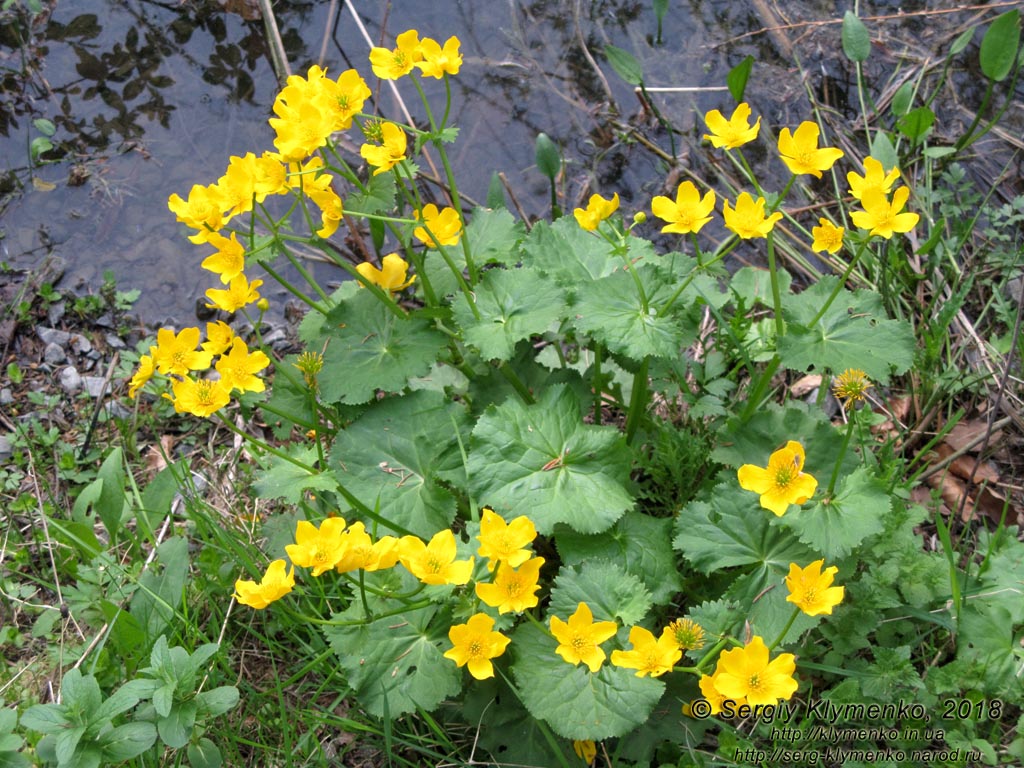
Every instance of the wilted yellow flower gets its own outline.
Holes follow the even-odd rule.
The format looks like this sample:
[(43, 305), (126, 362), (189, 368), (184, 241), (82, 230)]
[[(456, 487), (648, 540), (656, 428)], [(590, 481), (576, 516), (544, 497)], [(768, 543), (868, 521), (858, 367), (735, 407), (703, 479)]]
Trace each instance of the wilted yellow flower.
[(440, 79), (446, 74), (457, 75), (464, 59), (459, 51), (460, 42), (457, 37), (452, 36), (447, 40), (442, 48), (438, 42), (429, 38), (423, 39), (420, 45), (420, 51), (423, 59), (414, 65), (421, 70), (423, 75)]
[(262, 580), (258, 584), (251, 580), (236, 580), (233, 597), (240, 603), (258, 610), (264, 609), (272, 602), (289, 593), (294, 588), (294, 565), (289, 572), (286, 568), (286, 562), (282, 559), (271, 562)]
[(402, 290), (412, 284), (416, 280), (416, 275), (406, 278), (409, 267), (409, 263), (396, 254), (392, 253), (384, 256), (381, 263), (382, 267), (378, 270), (371, 262), (365, 262), (355, 266), (358, 273), (372, 283), (388, 291), (395, 292)]
[(209, 289), (204, 293), (212, 303), (205, 304), (209, 308), (218, 308), (229, 313), (234, 312), (251, 303), (258, 301), (260, 297), (258, 289), (264, 282), (260, 279), (254, 280), (250, 283), (244, 274), (240, 274), (231, 280), (227, 290)]
[(451, 584), (462, 585), (468, 582), (472, 573), (474, 558), (460, 561), (455, 560), (457, 553), (455, 537), (451, 529), (445, 529), (434, 535), (428, 545), (415, 536), (403, 536), (398, 543), (399, 559), (406, 568), (423, 583), (431, 585)]
[(832, 254), (836, 253), (842, 246), (843, 242), (844, 228), (836, 226), (827, 219), (823, 217), (819, 219), (819, 226), (812, 229), (813, 240), (812, 247), (813, 251), (826, 251)]
[(864, 176), (859, 175), (852, 171), (847, 173), (847, 179), (850, 186), (849, 192), (858, 200), (862, 200), (865, 193), (877, 191), (887, 195), (891, 190), (893, 185), (899, 178), (901, 174), (897, 168), (893, 168), (886, 174), (881, 162), (869, 156), (864, 159)]
[(318, 528), (308, 521), (304, 520), (297, 521), (295, 540), (295, 544), (286, 545), (285, 550), (293, 564), (301, 567), (312, 568), (312, 576), (317, 577), (326, 571), (334, 568), (344, 555), (346, 542), (343, 535), (346, 523), (342, 517), (327, 517)]
[(802, 472), (805, 456), (803, 446), (795, 441), (789, 441), (786, 446), (771, 454), (767, 468), (761, 468), (747, 463), (738, 469), (738, 482), (743, 489), (760, 494), (760, 505), (778, 516), (782, 516), (790, 504), (802, 505), (814, 494), (818, 481), (810, 475)]
[(705, 631), (699, 624), (688, 618), (676, 620), (670, 623), (667, 628), (674, 638), (678, 646), (685, 651), (694, 650), (698, 650), (704, 646), (704, 642)]
[(745, 102), (737, 105), (731, 117), (727, 120), (717, 109), (706, 112), (705, 121), (711, 133), (703, 135), (705, 139), (709, 139), (714, 147), (730, 149), (737, 148), (755, 139), (759, 130), (760, 116), (753, 127), (749, 126), (749, 119), (751, 112), (749, 105)]
[(920, 217), (917, 213), (907, 212), (901, 213), (909, 197), (909, 190), (906, 186), (895, 189), (891, 204), (885, 194), (878, 190), (865, 191), (861, 201), (865, 211), (853, 211), (850, 215), (855, 225), (861, 228), (870, 230), (869, 234), (880, 236), (889, 240), (894, 233), (907, 233), (918, 223)]
[(566, 622), (555, 616), (550, 617), (551, 632), (559, 642), (556, 651), (566, 662), (575, 665), (583, 662), (593, 674), (598, 672), (606, 657), (605, 652), (598, 645), (616, 634), (617, 628), (615, 622), (609, 621), (594, 622), (591, 610), (585, 603), (580, 602), (575, 613)]
[(780, 133), (778, 147), (781, 158), (793, 174), (810, 174), (820, 179), (823, 171), (829, 170), (836, 161), (845, 155), (841, 149), (829, 147), (818, 148), (820, 129), (816, 123), (806, 120), (791, 134), (788, 128), (783, 128)]
[(675, 201), (665, 196), (655, 196), (652, 201), (652, 211), (654, 215), (669, 223), (660, 230), (664, 233), (668, 232), (681, 234), (696, 233), (709, 221), (716, 202), (716, 196), (714, 190), (709, 190), (702, 198), (696, 186), (690, 181), (686, 180), (679, 184)]
[(302, 372), (306, 384), (310, 389), (315, 391), (318, 387), (317, 376), (323, 367), (324, 359), (322, 354), (314, 351), (305, 351), (299, 355), (296, 361), (293, 365)]
[(459, 241), (461, 235), (462, 225), (457, 212), (454, 208), (447, 207), (439, 211), (436, 205), (428, 204), (423, 207), (422, 212), (416, 212), (416, 219), (422, 219), (426, 226), (414, 229), (414, 236), (429, 247), (436, 248), (435, 236), (442, 246), (456, 245)]
[(408, 30), (398, 35), (396, 42), (396, 48), (392, 50), (380, 47), (373, 47), (370, 53), (369, 58), (373, 72), (378, 78), (390, 80), (397, 79), (411, 72), (416, 62), (422, 59), (421, 45), (416, 30)]
[(611, 655), (611, 663), (616, 666), (636, 670), (636, 677), (650, 676), (657, 677), (671, 670), (682, 654), (670, 629), (666, 627), (658, 639), (648, 630), (640, 626), (630, 628), (629, 640), (633, 648), (628, 651), (614, 650)]
[(575, 754), (583, 760), (589, 766), (593, 764), (597, 754), (597, 748), (596, 743), (592, 740), (573, 740), (573, 747)]
[(619, 207), (619, 197), (616, 192), (609, 201), (597, 194), (591, 195), (586, 209), (580, 208), (574, 209), (574, 215), (580, 227), (588, 231), (595, 231), (599, 224), (612, 215)]
[(735, 211), (731, 207), (727, 200), (723, 202), (723, 214), (726, 227), (743, 239), (764, 238), (770, 233), (776, 222), (782, 219), (782, 214), (778, 212), (773, 213), (769, 216), (765, 217), (765, 198), (759, 197), (755, 201), (749, 193), (743, 192), (737, 198)]
[(454, 647), (445, 652), (444, 656), (454, 661), (459, 667), (466, 666), (474, 679), (483, 680), (494, 676), (492, 659), (501, 656), (510, 642), (509, 638), (493, 630), (495, 620), (483, 613), (477, 613), (469, 619), (468, 623), (452, 626), (449, 631), (449, 638)]
[(532, 553), (526, 548), (538, 535), (533, 523), (524, 515), (518, 517), (506, 524), (503, 518), (488, 507), (483, 507), (480, 525), (480, 534), (477, 538), (481, 543), (478, 554), (489, 559), (488, 569), (492, 571), (498, 562), (505, 562), (514, 568), (527, 561)]
[(857, 402), (865, 400), (867, 390), (872, 386), (864, 371), (850, 368), (837, 375), (833, 383), (833, 391), (836, 397), (842, 401), (847, 409)]
[(832, 609), (843, 600), (845, 590), (843, 586), (831, 587), (835, 575), (838, 571), (837, 567), (831, 566), (822, 571), (824, 559), (820, 559), (801, 569), (796, 563), (791, 563), (789, 573), (785, 581), (789, 594), (786, 599), (793, 603), (809, 616), (824, 614), (832, 615)]
[(728, 699), (745, 699), (751, 706), (776, 704), (780, 700), (788, 700), (797, 690), (798, 684), (793, 675), (795, 671), (795, 656), (790, 653), (780, 654), (776, 659), (769, 661), (769, 651), (762, 638), (756, 635), (746, 647), (727, 650), (720, 655), (714, 677), (714, 687)]
[(544, 558), (539, 557), (528, 560), (517, 569), (505, 562), (500, 563), (493, 583), (476, 582), (476, 594), (485, 604), (497, 608), (500, 614), (512, 611), (519, 612), (536, 606), (538, 602), (536, 591), (540, 588), (539, 579), (540, 568), (544, 562)]

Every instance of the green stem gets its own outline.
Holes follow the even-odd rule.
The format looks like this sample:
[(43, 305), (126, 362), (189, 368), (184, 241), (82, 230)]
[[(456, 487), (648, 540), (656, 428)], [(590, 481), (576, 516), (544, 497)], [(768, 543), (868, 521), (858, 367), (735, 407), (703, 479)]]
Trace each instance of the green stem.
[(535, 404), (536, 401), (532, 394), (508, 362), (504, 360), (499, 367), (499, 370), (503, 376), (512, 386), (523, 401), (527, 405)]
[(798, 607), (794, 609), (794, 610), (787, 623), (774, 642), (768, 646), (769, 653), (779, 645), (790, 629), (801, 611), (802, 610)]
[(767, 234), (767, 253), (773, 302), (776, 336), (776, 349), (783, 338), (785, 331), (782, 309), (781, 295), (775, 256), (774, 239), (774, 231)]
[(829, 484), (824, 497), (827, 501), (832, 498), (835, 486), (838, 478), (842, 463), (851, 440), (856, 421), (855, 412), (851, 411), (847, 425), (847, 429), (837, 460), (833, 469)]
[(720, 639), (712, 648), (707, 651), (694, 668), (696, 674), (704, 674), (702, 670), (709, 661), (717, 655), (719, 651), (731, 642), (731, 638), (727, 636)]
[(744, 409), (740, 417), (741, 423), (746, 422), (760, 405), (773, 377), (781, 362), (781, 360), (777, 352), (769, 362), (765, 369), (757, 380), (753, 390), (749, 395)]
[(847, 266), (836, 285), (829, 296), (819, 309), (815, 316), (808, 325), (809, 328), (814, 326), (825, 314), (840, 293), (862, 254), (866, 249), (866, 241), (862, 241)]
[(263, 268), (270, 276), (290, 293), (312, 309), (326, 315), (327, 310), (318, 303), (303, 293), (279, 273), (268, 264), (264, 263)]
[(594, 370), (592, 377), (593, 401), (593, 420), (596, 425), (601, 425), (602, 421), (602, 404), (601, 395), (602, 389), (601, 376), (602, 346), (598, 341), (594, 348), (595, 361), (593, 366)]
[(632, 444), (641, 420), (644, 416), (647, 397), (649, 357), (645, 357), (633, 378), (633, 383), (626, 423), (626, 439), (628, 444)]

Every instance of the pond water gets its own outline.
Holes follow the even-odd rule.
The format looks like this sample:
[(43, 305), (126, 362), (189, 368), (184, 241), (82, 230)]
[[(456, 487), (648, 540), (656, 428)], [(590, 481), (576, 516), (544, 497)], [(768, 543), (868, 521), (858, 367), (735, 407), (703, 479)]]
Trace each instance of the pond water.
[[(171, 192), (186, 196), (191, 185), (212, 183), (223, 173), (230, 155), (273, 148), (268, 119), (277, 89), (257, 0), (79, 0), (45, 4), (45, 12), (33, 15), (20, 10), (40, 3), (23, 1), (0, 15), (0, 153), (5, 171), (0, 179), (0, 260), (15, 269), (33, 268), (50, 252), (67, 260), (63, 288), (96, 292), (105, 270), (112, 270), (121, 289), (142, 289), (137, 308), (151, 323), (194, 323), (196, 300), (213, 283), (199, 263), (208, 252), (190, 244), (165, 203)], [(275, 1), (276, 20), (292, 71), (303, 74), (315, 62), (335, 73), (354, 66), (375, 86), (367, 59), (370, 43), (392, 45), (395, 35), (411, 27), (439, 40), (458, 35), (465, 65), (453, 82), (453, 120), (461, 129), (451, 157), (464, 194), (483, 202), (492, 172), (504, 172), (512, 194), (529, 217), (546, 215), (548, 182), (534, 165), (534, 141), (543, 130), (562, 148), (566, 162), (560, 205), (568, 212), (594, 192), (619, 193), (626, 213), (648, 207), (652, 195), (666, 193), (671, 165), (644, 143), (670, 154), (670, 138), (601, 53), (608, 42), (637, 56), (658, 110), (678, 132), (673, 141), (682, 166), (713, 178), (715, 160), (699, 148), (704, 110), (733, 105), (724, 87), (727, 71), (750, 53), (757, 61), (747, 97), (773, 130), (808, 118), (806, 90), (833, 89), (836, 107), (842, 110), (854, 75), (839, 48), (839, 25), (803, 26), (801, 19), (838, 20), (836, 3), (810, 0), (779, 5), (761, 0), (670, 0), (659, 37), (652, 0), (484, 0), (357, 2), (359, 24), (348, 2)], [(947, 42), (958, 29), (912, 14), (898, 24), (885, 22), (924, 49)], [(30, 145), (40, 135), (39, 118), (54, 123), (53, 148), (32, 167)], [(400, 116), (398, 100), (384, 87), (372, 104), (384, 116)], [(400, 81), (400, 91), (414, 117), (422, 116), (415, 90)], [(891, 14), (895, 3), (861, 4), (861, 13)], [(801, 83), (796, 55), (815, 82)], [(901, 11), (912, 13), (925, 5), (903, 2)], [(882, 45), (881, 58), (891, 66), (895, 56)], [(324, 281), (340, 279), (335, 272), (319, 272)]]

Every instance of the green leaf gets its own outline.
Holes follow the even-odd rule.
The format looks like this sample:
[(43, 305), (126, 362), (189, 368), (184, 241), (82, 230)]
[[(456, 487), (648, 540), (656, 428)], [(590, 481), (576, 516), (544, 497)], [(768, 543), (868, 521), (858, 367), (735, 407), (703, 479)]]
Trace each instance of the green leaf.
[(465, 236), (469, 242), (475, 263), (479, 266), (484, 264), (497, 263), (513, 267), (518, 261), (518, 244), (524, 236), (525, 230), (521, 222), (515, 220), (509, 212), (503, 208), (492, 210), (477, 207), (473, 212), (470, 222), (466, 227)]
[(134, 758), (154, 745), (157, 737), (156, 728), (149, 722), (131, 722), (114, 728), (99, 737), (97, 741), (102, 750), (103, 756), (110, 762), (120, 762)]
[(194, 700), (177, 702), (168, 714), (157, 721), (157, 727), (160, 738), (166, 746), (176, 749), (183, 747), (189, 742), (196, 717), (197, 705)]
[(881, 531), (891, 506), (889, 495), (865, 467), (861, 467), (842, 480), (833, 499), (828, 503), (822, 499), (817, 500), (811, 507), (803, 509), (797, 515), (787, 515), (782, 518), (782, 523), (796, 533), (801, 541), (809, 545), (829, 562), (845, 557), (865, 539)]
[(127, 501), (124, 489), (125, 475), (123, 464), (123, 452), (121, 448), (115, 448), (108, 455), (101, 466), (97, 474), (97, 480), (102, 482), (102, 489), (99, 497), (95, 503), (95, 509), (107, 530), (112, 540), (116, 542), (120, 531), (120, 524), (127, 508)]
[(935, 115), (928, 107), (922, 106), (910, 111), (897, 121), (897, 127), (906, 137), (917, 143), (924, 139), (930, 131), (935, 121)]
[(240, 692), (235, 686), (225, 685), (199, 693), (196, 697), (202, 712), (209, 716), (218, 716), (228, 711), (236, 706), (240, 699)]
[[(32, 139), (30, 143), (30, 154), (34, 162), (38, 160), (41, 155), (53, 149), (53, 144), (49, 139), (43, 136), (39, 136)], [(54, 188), (50, 185), (49, 189)]]
[(486, 206), (490, 209), (506, 209), (505, 188), (499, 172), (492, 172), (488, 187), (486, 198)]
[(582, 422), (579, 401), (567, 386), (555, 386), (547, 389), (536, 404), (528, 406), (513, 398), (498, 406), (490, 406), (477, 423), (472, 435), (468, 468), (473, 496), (507, 518), (527, 514), (541, 533), (550, 533), (558, 522), (584, 533), (600, 533), (610, 527), (634, 502), (626, 489), (631, 461), (622, 433), (612, 427), (587, 425)]
[[(755, 573), (766, 583), (777, 574), (787, 574), (790, 562), (811, 562), (819, 557), (798, 540), (793, 533), (781, 526), (770, 524), (775, 515), (759, 506), (757, 495), (743, 490), (733, 481), (716, 486), (710, 495), (714, 502), (696, 501), (685, 506), (676, 518), (673, 546), (683, 554), (693, 567), (706, 574), (729, 567), (756, 565)], [(801, 510), (791, 511), (787, 514), (802, 514)]]
[(578, 289), (594, 280), (611, 274), (622, 266), (622, 259), (614, 254), (611, 246), (601, 238), (595, 237), (581, 229), (575, 220), (567, 217), (550, 224), (543, 221), (537, 222), (523, 243), (523, 265), (535, 267), (552, 277), (558, 285), (572, 289)]
[[(452, 646), (447, 636), (451, 621), (447, 614), (437, 615), (438, 607), (432, 606), (403, 612), (400, 617), (383, 618), (366, 625), (326, 627), (324, 631), (346, 674), (348, 683), (365, 709), (374, 716), (395, 719), (418, 708), (431, 711), (444, 699), (457, 695), (461, 691), (462, 670), (442, 654)], [(362, 618), (362, 607), (357, 605), (333, 618), (340, 621), (350, 621)]]
[(1020, 11), (1016, 9), (1003, 13), (992, 22), (982, 39), (979, 58), (981, 68), (986, 77), (996, 82), (1000, 82), (1006, 78), (1014, 67), (1020, 42)]
[(130, 604), (130, 612), (146, 630), (148, 639), (156, 638), (165, 630), (175, 615), (175, 610), (181, 606), (190, 561), (188, 539), (176, 536), (165, 541), (157, 548), (157, 558), (153, 566), (142, 574)]
[[(258, 496), (265, 499), (280, 498), (290, 504), (298, 504), (304, 493), (310, 490), (335, 490), (338, 483), (330, 472), (311, 473), (292, 462), (277, 456), (272, 456), (269, 460), (267, 468), (260, 471), (253, 487)], [(304, 446), (298, 444), (292, 444), (283, 450), (295, 460), (310, 467), (318, 460), (316, 445)]]
[(843, 289), (824, 315), (811, 328), (807, 326), (831, 293), (838, 278), (829, 275), (801, 293), (791, 297), (784, 304), (784, 313), (789, 324), (786, 335), (779, 340), (779, 354), (784, 365), (791, 370), (839, 373), (848, 368), (858, 368), (877, 382), (888, 383), (891, 373), (901, 374), (909, 370), (914, 360), (914, 338), (912, 329), (907, 322), (886, 319), (878, 294), (863, 290), (852, 293)]
[(387, 309), (370, 291), (364, 289), (340, 306), (330, 312), (326, 326), (330, 331), (330, 340), (325, 352), (323, 368), (319, 376), (321, 396), (329, 402), (362, 403), (370, 401), (379, 389), (388, 392), (400, 392), (411, 378), (422, 376), (429, 370), (439, 351), (446, 343), (445, 337), (433, 328), (430, 320), (414, 316), (400, 318)]
[[(733, 275), (729, 282), (729, 287), (736, 295), (742, 299), (746, 308), (753, 308), (756, 303), (768, 307), (772, 306), (771, 274), (768, 270), (756, 267), (747, 266), (740, 269)], [(790, 287), (792, 282), (792, 277), (788, 271), (781, 269), (777, 273), (777, 280), (781, 295), (786, 295), (791, 293)]]
[(386, 518), (407, 530), (428, 538), (451, 523), (456, 514), (456, 501), (453, 495), (440, 481), (441, 474), (461, 470), (462, 462), (457, 443), (457, 431), (467, 420), (462, 408), (450, 402), (439, 392), (420, 390), (399, 398), (393, 397), (378, 401), (346, 429), (338, 433), (330, 455), (329, 463), (335, 480), (370, 507), (379, 506)]
[(111, 719), (135, 706), (141, 698), (135, 685), (131, 684), (135, 681), (128, 681), (103, 701), (91, 714), (94, 722)]
[(219, 749), (209, 738), (203, 737), (195, 744), (190, 744), (187, 749), (187, 754), (189, 762), (191, 768), (220, 768), (223, 764), (223, 759)]
[(579, 603), (586, 603), (592, 610), (595, 621), (617, 619), (625, 626), (634, 625), (645, 617), (651, 606), (650, 595), (642, 583), (637, 577), (627, 573), (613, 561), (602, 560), (582, 563), (579, 567), (562, 567), (551, 592), (551, 600), (548, 611), (549, 615), (556, 615), (565, 620), (577, 610)]
[[(535, 718), (525, 709), (507, 677), (503, 676), (475, 682), (467, 687), (461, 712), (464, 721), (471, 723), (487, 722), (487, 727), (481, 728), (473, 736), (478, 739), (478, 756), (483, 751), (491, 765), (555, 766), (564, 764), (564, 753), (572, 753), (572, 747), (550, 740), (550, 732), (544, 722)], [(556, 756), (556, 751), (562, 749), (561, 761)]]
[(548, 330), (564, 314), (565, 304), (562, 292), (549, 278), (542, 277), (535, 269), (489, 269), (474, 290), (476, 308), (479, 318), (474, 314), (467, 298), (460, 293), (453, 303), (454, 318), (463, 331), (466, 342), (476, 347), (484, 359), (511, 360), (517, 342)]
[(749, 80), (752, 70), (754, 59), (752, 55), (747, 55), (742, 61), (731, 69), (726, 77), (726, 83), (730, 93), (736, 102), (739, 103), (743, 101), (746, 86)]
[(81, 722), (92, 722), (92, 717), (99, 707), (103, 699), (98, 682), (93, 675), (83, 675), (78, 668), (71, 668), (64, 676), (61, 682), (61, 701), (68, 711), (77, 713), (82, 717)]
[(546, 133), (540, 132), (537, 137), (535, 143), (535, 160), (539, 170), (549, 179), (553, 181), (561, 169), (561, 156), (557, 146)]
[(877, 131), (872, 139), (870, 155), (879, 161), (882, 165), (884, 169), (894, 168), (899, 166), (899, 156), (888, 134), (883, 131)]
[(48, 119), (42, 118), (37, 118), (32, 121), (34, 127), (42, 134), (47, 137), (53, 137), (56, 132), (56, 127), (53, 122)]
[[(908, 80), (898, 89), (893, 96), (891, 104), (891, 112), (895, 117), (899, 118), (906, 114), (910, 110), (913, 100), (915, 90), (913, 82)], [(891, 166), (884, 166), (887, 168)]]
[(851, 61), (859, 63), (863, 62), (869, 57), (871, 49), (870, 36), (866, 27), (860, 19), (852, 11), (847, 10), (844, 15), (841, 33), (842, 46), (845, 54)]
[(73, 761), (80, 742), (86, 731), (86, 726), (83, 725), (62, 730), (57, 736), (55, 742), (55, 753), (57, 758), (58, 764), (63, 765), (69, 764)]
[(556, 528), (555, 539), (560, 557), (564, 566), (577, 566), (589, 561), (606, 560), (622, 564), (628, 574), (640, 578), (656, 604), (664, 605), (678, 592), (682, 590), (682, 581), (677, 570), (671, 543), (672, 520), (668, 518), (655, 518), (630, 510), (609, 530), (599, 535), (584, 535), (563, 527)]
[(571, 666), (554, 652), (558, 642), (533, 624), (521, 624), (514, 634), (510, 647), (516, 658), (512, 669), (521, 700), (534, 717), (545, 720), (556, 733), (568, 739), (591, 739), (597, 741), (624, 735), (647, 720), (664, 689), (664, 683), (657, 679), (636, 677), (634, 671), (613, 666), (606, 661), (597, 674), (593, 674), (582, 664)]
[(377, 213), (389, 211), (394, 207), (396, 190), (394, 174), (389, 173), (370, 176), (364, 190), (355, 192), (343, 201), (343, 210), (364, 213)]
[(67, 718), (65, 705), (51, 704), (33, 705), (21, 715), (21, 728), (45, 734), (59, 734), (73, 723)]
[(608, 61), (616, 73), (627, 83), (634, 86), (640, 86), (643, 81), (643, 73), (641, 64), (632, 53), (607, 43), (603, 48)]
[[(645, 310), (632, 276), (622, 270), (595, 281), (579, 294), (573, 306), (574, 324), (578, 331), (606, 345), (610, 351), (638, 361), (649, 356), (667, 358), (678, 358), (681, 349), (691, 343), (697, 328), (684, 328), (678, 317), (671, 313), (660, 317), (655, 308), (665, 303), (674, 291), (674, 286), (659, 280), (660, 271), (651, 266), (639, 266), (636, 270), (645, 286), (650, 309)], [(685, 306), (681, 299), (676, 306)]]
[(950, 48), (949, 56), (951, 57), (957, 55), (967, 48), (973, 39), (973, 38), (976, 27), (970, 27), (966, 29), (959, 35)]

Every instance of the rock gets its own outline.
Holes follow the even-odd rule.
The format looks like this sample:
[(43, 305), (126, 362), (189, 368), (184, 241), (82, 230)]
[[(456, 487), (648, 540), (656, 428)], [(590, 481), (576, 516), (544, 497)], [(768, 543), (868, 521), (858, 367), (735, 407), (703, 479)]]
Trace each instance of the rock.
[(13, 391), (9, 388), (0, 389), (0, 405), (8, 405), (13, 403)]
[(57, 329), (44, 326), (36, 326), (36, 332), (39, 337), (44, 343), (49, 344), (53, 343), (61, 346), (65, 346), (71, 341), (71, 334)]
[(71, 347), (76, 354), (83, 355), (89, 353), (92, 349), (92, 345), (88, 338), (81, 334), (75, 334), (71, 336)]
[(43, 356), (44, 361), (52, 365), (57, 365), (66, 361), (67, 356), (63, 347), (59, 344), (52, 342), (46, 344)]
[(59, 301), (50, 305), (47, 310), (47, 319), (51, 326), (56, 325), (64, 317), (66, 309), (65, 302), (63, 301)]
[(67, 366), (61, 370), (59, 377), (61, 387), (69, 394), (74, 394), (82, 387), (82, 378), (74, 366)]
[(13, 452), (11, 440), (9, 435), (0, 435), (0, 460), (6, 460), (10, 458)]
[(123, 349), (127, 346), (121, 338), (115, 334), (111, 333), (104, 334), (104, 339), (107, 345), (108, 346), (113, 349)]
[(86, 391), (91, 397), (96, 398), (100, 397), (103, 387), (105, 381), (105, 377), (95, 376), (85, 376), (82, 380)]

